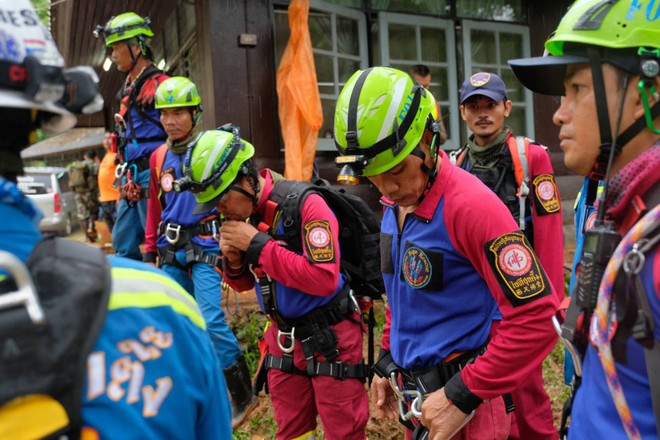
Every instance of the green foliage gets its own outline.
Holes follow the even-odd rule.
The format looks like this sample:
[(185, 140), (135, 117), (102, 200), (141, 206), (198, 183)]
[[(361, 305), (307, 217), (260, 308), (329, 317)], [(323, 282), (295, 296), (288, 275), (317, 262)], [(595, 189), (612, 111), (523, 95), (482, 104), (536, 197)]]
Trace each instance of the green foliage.
[(50, 0), (31, 0), (31, 4), (32, 3), (40, 19), (47, 29), (50, 29)]
[(258, 343), (263, 334), (265, 325), (268, 319), (259, 311), (255, 311), (237, 316), (231, 323), (232, 330), (241, 344), (251, 374), (255, 373), (257, 369), (260, 357), (260, 353)]
[(565, 349), (562, 342), (558, 341), (553, 350), (543, 362), (543, 370), (544, 384), (552, 403), (553, 411), (557, 408), (562, 406), (564, 402), (568, 399), (570, 389), (564, 382), (564, 365)]
[(239, 429), (233, 433), (233, 440), (251, 440), (256, 432), (263, 438), (275, 438), (275, 434), (277, 430), (277, 425), (270, 413), (260, 412), (255, 411), (251, 415), (247, 423), (248, 426), (243, 429)]

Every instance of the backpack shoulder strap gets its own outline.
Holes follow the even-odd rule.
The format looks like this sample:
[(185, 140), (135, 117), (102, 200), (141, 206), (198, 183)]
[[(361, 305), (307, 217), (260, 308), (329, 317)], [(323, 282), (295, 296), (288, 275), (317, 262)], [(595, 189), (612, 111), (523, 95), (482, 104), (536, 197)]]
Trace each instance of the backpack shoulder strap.
[[(275, 206), (280, 211), (280, 220), (284, 228), (284, 241), (295, 249), (301, 249), (302, 243), (302, 238), (300, 237), (301, 219), (301, 207), (304, 200), (309, 193), (314, 190), (314, 186), (310, 183), (290, 180), (283, 180), (275, 183), (270, 195), (268, 202), (272, 202), (271, 207)], [(274, 227), (274, 224), (269, 224), (270, 227)], [(267, 212), (269, 207), (267, 205)], [(271, 232), (276, 233), (276, 231)]]
[(455, 165), (461, 168), (463, 168), (463, 164), (468, 150), (466, 146), (463, 146), (463, 147), (453, 151), (449, 154), (450, 161)]
[(521, 230), (525, 231), (525, 201), (530, 192), (529, 185), (530, 180), (529, 171), (529, 140), (521, 136), (510, 136), (507, 142), (507, 146), (509, 150), (514, 166), (514, 172), (516, 180), (518, 186), (517, 195), (519, 202), (519, 225)]
[(161, 182), (160, 181), (162, 175), (163, 167), (166, 155), (168, 151), (167, 145), (168, 144), (164, 143), (156, 149), (154, 153), (152, 153), (156, 155), (156, 164), (155, 169), (157, 182)]

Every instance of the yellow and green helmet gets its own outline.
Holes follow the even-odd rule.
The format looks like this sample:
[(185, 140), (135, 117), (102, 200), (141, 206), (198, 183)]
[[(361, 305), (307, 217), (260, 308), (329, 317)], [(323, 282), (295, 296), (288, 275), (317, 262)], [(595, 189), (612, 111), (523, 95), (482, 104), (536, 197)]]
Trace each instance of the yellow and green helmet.
[(237, 179), (252, 172), (253, 168), (251, 161), (255, 153), (253, 145), (241, 139), (238, 128), (228, 124), (220, 128), (206, 131), (199, 134), (197, 138), (189, 144), (184, 160), (183, 171), (184, 177), (176, 181), (174, 187), (176, 191), (190, 190), (194, 194), (198, 204), (195, 214), (208, 212), (216, 206), (217, 202)]
[(190, 79), (183, 77), (171, 77), (164, 81), (158, 86), (155, 97), (155, 108), (160, 109), (182, 107), (198, 107), (201, 103), (201, 99), (196, 86)]
[[(639, 2), (616, 0), (577, 0), (564, 15), (556, 30), (545, 44), (546, 56), (509, 60), (514, 73), (524, 86), (537, 93), (560, 96), (564, 94), (563, 83), (567, 66), (573, 64), (590, 64), (589, 50), (598, 49), (599, 62), (607, 62), (636, 75), (655, 72), (654, 76), (658, 74), (658, 70), (652, 68), (653, 61), (657, 65), (660, 55), (660, 19), (657, 7), (653, 8), (653, 1), (644, 6)], [(644, 59), (650, 60), (651, 71), (644, 67)]]
[(111, 47), (114, 43), (141, 36), (146, 37), (153, 37), (154, 35), (149, 26), (150, 21), (148, 17), (144, 18), (133, 12), (127, 12), (111, 18), (105, 26), (98, 26), (94, 34), (97, 38), (102, 35), (104, 37), (106, 47)]
[[(358, 171), (363, 176), (371, 176), (386, 172), (401, 162), (417, 147), (434, 116), (436, 109), (435, 101), (431, 93), (418, 84), (405, 72), (390, 67), (375, 67), (355, 72), (347, 82), (338, 98), (334, 121), (334, 137), (336, 146), (341, 156), (357, 156), (362, 158)], [(336, 161), (339, 165), (341, 158)]]

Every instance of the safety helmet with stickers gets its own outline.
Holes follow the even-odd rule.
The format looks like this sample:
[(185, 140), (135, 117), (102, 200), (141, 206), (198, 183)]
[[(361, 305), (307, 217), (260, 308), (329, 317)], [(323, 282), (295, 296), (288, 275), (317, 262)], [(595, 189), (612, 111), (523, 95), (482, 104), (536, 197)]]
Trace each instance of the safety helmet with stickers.
[(160, 84), (156, 90), (155, 108), (159, 109), (183, 107), (195, 107), (201, 105), (201, 99), (196, 86), (190, 79), (183, 77), (171, 77)]
[(103, 36), (106, 47), (111, 47), (114, 43), (127, 40), (134, 38), (138, 38), (138, 40), (142, 40), (155, 36), (150, 28), (150, 19), (147, 17), (144, 18), (133, 12), (127, 12), (122, 14), (112, 17), (105, 26), (98, 26), (94, 32), (96, 38)]
[(16, 20), (0, 20), (0, 106), (7, 108), (19, 108), (36, 110), (32, 115), (32, 129), (41, 128), (45, 133), (50, 135), (59, 133), (73, 127), (76, 123), (75, 113), (92, 113), (100, 110), (103, 105), (103, 99), (99, 92), (97, 75), (91, 67), (85, 66), (63, 69), (64, 61), (50, 33), (44, 26), (28, 0), (17, 0), (3, 4), (4, 14), (21, 18)]
[(437, 108), (432, 94), (419, 85), (405, 72), (390, 67), (374, 67), (355, 72), (347, 82), (339, 96), (335, 112), (334, 137), (336, 146), (343, 158), (337, 160), (338, 165), (349, 156), (358, 158), (352, 166), (357, 168), (357, 173), (367, 177), (383, 173), (394, 167), (402, 161), (417, 147), (427, 129), (436, 122)]
[(525, 87), (538, 93), (558, 96), (564, 94), (564, 80), (567, 66), (577, 64), (589, 64), (593, 75), (602, 147), (600, 155), (592, 171), (592, 177), (600, 179), (604, 177), (612, 136), (606, 102), (607, 94), (603, 84), (601, 63), (609, 63), (634, 76), (640, 76), (637, 86), (644, 105), (645, 115), (617, 136), (615, 153), (646, 127), (658, 135), (660, 130), (654, 126), (654, 121), (660, 114), (660, 103), (650, 106), (649, 97), (658, 95), (655, 85), (660, 71), (660, 28), (657, 10), (650, 1), (646, 6), (632, 2), (609, 0), (577, 0), (564, 16), (553, 35), (545, 42), (546, 56), (512, 60), (508, 61), (515, 75)]
[(252, 144), (240, 138), (240, 133), (238, 128), (230, 124), (200, 133), (189, 145), (184, 160), (183, 171), (184, 177), (175, 181), (173, 186), (176, 192), (188, 190), (194, 193), (198, 206), (194, 213), (201, 213), (208, 212), (216, 206), (217, 202), (230, 188), (237, 179), (245, 175), (254, 175), (252, 160), (255, 153), (255, 149)]

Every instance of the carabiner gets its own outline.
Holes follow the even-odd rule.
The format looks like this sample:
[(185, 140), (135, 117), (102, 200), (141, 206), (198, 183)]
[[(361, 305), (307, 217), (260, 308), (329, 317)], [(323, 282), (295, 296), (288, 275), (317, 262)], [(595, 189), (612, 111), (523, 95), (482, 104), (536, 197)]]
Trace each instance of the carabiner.
[(117, 179), (122, 178), (126, 170), (127, 165), (127, 161), (123, 163), (118, 165), (117, 166), (115, 169), (115, 176)]
[[(400, 416), (405, 421), (415, 418), (421, 418), (421, 407), (423, 399), (422, 393), (418, 390), (401, 390), (397, 382), (397, 372), (393, 371), (390, 375), (389, 380), (391, 386), (397, 398)], [(412, 399), (411, 410), (406, 410), (407, 402), (406, 397), (410, 397)]]
[(26, 309), (29, 317), (35, 325), (45, 324), (45, 315), (40, 305), (38, 296), (31, 277), (25, 264), (12, 254), (5, 251), (0, 251), (0, 269), (7, 270), (17, 286), (17, 290), (0, 295), (0, 310), (12, 308), (23, 305)]
[[(293, 327), (290, 333), (284, 332), (278, 329), (277, 342), (278, 346), (283, 353), (288, 353), (286, 354), (293, 352), (293, 351), (295, 347), (295, 327)], [(290, 337), (291, 341), (291, 345), (288, 347), (284, 347), (281, 342), (281, 336), (286, 336)]]
[(623, 268), (625, 273), (629, 275), (636, 275), (640, 273), (644, 266), (645, 262), (645, 257), (644, 253), (640, 251), (640, 242), (635, 242), (631, 250), (625, 255), (623, 262)]
[(350, 288), (348, 295), (352, 303), (353, 303), (355, 312), (359, 315), (360, 313), (361, 315), (361, 309), (354, 295), (354, 291), (351, 289)]

